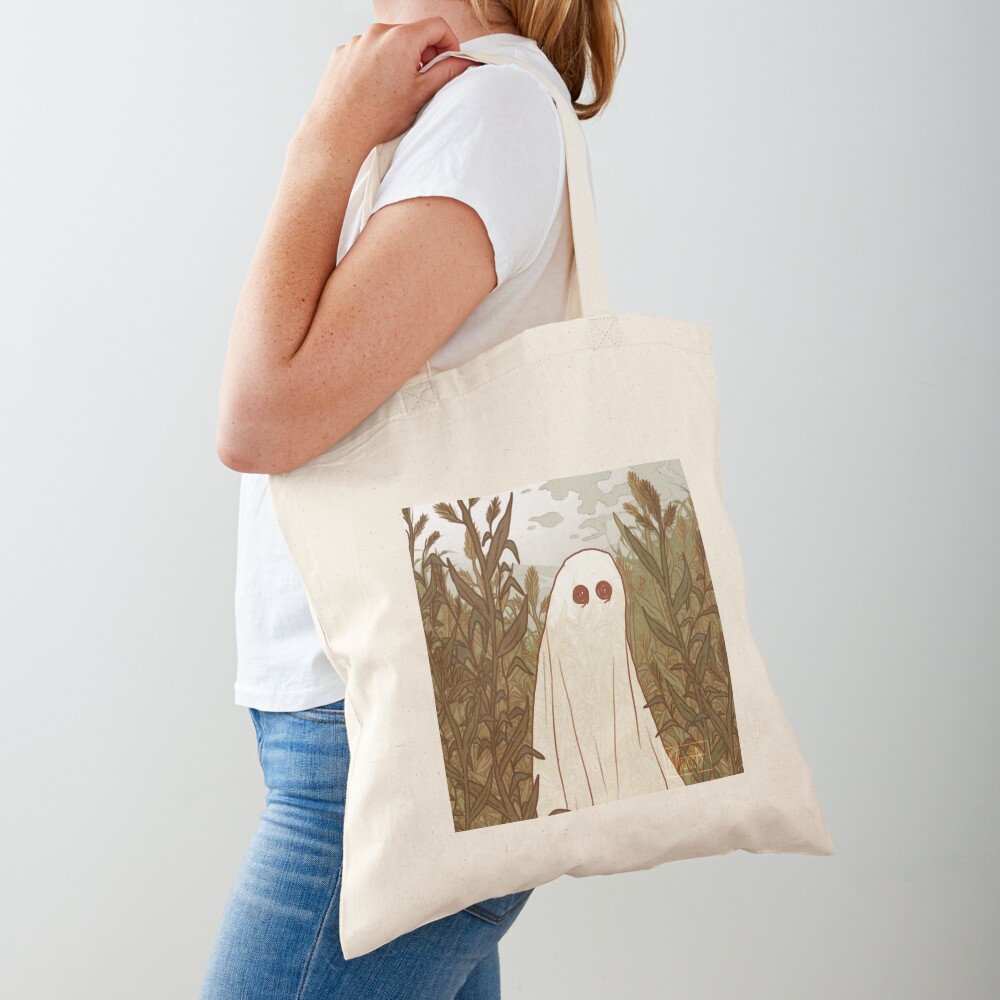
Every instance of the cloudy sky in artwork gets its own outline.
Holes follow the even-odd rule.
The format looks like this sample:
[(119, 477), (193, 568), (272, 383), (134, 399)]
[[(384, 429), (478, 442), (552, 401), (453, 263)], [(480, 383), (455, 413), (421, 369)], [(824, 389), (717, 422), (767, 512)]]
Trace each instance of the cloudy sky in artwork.
[[(593, 547), (614, 551), (623, 545), (612, 515), (613, 510), (629, 525), (633, 517), (622, 512), (621, 504), (633, 498), (625, 480), (629, 466), (619, 469), (559, 478), (520, 486), (502, 493), (482, 497), (472, 510), (474, 520), (481, 531), (485, 529), (485, 512), (493, 495), (499, 495), (502, 514), (513, 491), (514, 497), (510, 535), (518, 549), (521, 564), (514, 570), (521, 581), (528, 565), (534, 565), (539, 571), (542, 595), (546, 594), (561, 563), (578, 548)], [(648, 479), (659, 492), (664, 505), (673, 500), (683, 501), (687, 496), (687, 486), (679, 460), (665, 460), (630, 467), (642, 478)], [(446, 522), (428, 505), (413, 508), (414, 520), (426, 511), (430, 522), (422, 537), (432, 530), (440, 530), (442, 538), (433, 546), (443, 557), (448, 556), (456, 566), (469, 568), (464, 553), (464, 527)], [(508, 550), (504, 558), (509, 562), (513, 557)]]

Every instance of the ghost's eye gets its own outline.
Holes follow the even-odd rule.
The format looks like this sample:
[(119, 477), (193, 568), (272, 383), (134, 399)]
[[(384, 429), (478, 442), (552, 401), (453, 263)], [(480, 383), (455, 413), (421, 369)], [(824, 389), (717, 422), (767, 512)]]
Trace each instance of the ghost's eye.
[(601, 600), (606, 601), (610, 599), (612, 592), (611, 584), (605, 580), (600, 580), (597, 584), (595, 590), (597, 595)]
[(573, 598), (574, 602), (580, 605), (587, 605), (589, 598), (589, 593), (588, 589), (585, 585), (579, 584), (574, 587), (573, 594)]

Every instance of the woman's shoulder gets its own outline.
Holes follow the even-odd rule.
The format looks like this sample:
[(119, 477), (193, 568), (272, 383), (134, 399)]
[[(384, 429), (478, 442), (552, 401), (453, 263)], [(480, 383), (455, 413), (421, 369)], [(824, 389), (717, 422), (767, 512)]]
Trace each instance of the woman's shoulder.
[(507, 63), (471, 63), (469, 67), (438, 90), (422, 110), (420, 117), (437, 118), (454, 115), (478, 118), (485, 116), (523, 125), (540, 124), (545, 127), (558, 119), (552, 97), (535, 75), (524, 67)]

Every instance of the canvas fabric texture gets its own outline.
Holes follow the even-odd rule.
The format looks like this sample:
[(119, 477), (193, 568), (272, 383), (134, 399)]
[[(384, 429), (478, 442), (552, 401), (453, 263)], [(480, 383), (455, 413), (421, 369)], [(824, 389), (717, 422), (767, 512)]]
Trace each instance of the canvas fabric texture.
[[(564, 874), (581, 877), (652, 868), (671, 860), (743, 852), (830, 855), (835, 849), (807, 766), (749, 627), (742, 557), (722, 496), (717, 396), (710, 329), (703, 324), (611, 310), (603, 267), (582, 129), (570, 105), (539, 76), (556, 103), (564, 133), (575, 256), (575, 293), (567, 319), (524, 330), (454, 369), (414, 376), (337, 444), (295, 470), (268, 478), (275, 511), (304, 583), (314, 621), (330, 660), (346, 671), (345, 715), (351, 756), (345, 816), (340, 931), (345, 958), (364, 954), (411, 930), (481, 900), (544, 884)], [(367, 203), (370, 207), (398, 139), (380, 146)], [(509, 57), (466, 50), (437, 56), (523, 64)]]

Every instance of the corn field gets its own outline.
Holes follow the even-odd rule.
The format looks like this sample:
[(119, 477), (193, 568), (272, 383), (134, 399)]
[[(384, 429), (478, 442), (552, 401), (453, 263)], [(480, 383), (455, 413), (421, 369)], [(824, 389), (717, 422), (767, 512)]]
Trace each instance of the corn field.
[[(442, 539), (426, 511), (413, 520), (413, 508), (402, 508), (427, 647), (445, 769), (455, 829), (461, 831), (536, 817), (538, 778), (533, 776), (532, 722), (536, 664), (549, 598), (541, 594), (538, 568), (522, 565), (516, 542), (511, 536), (514, 492), (481, 504), (481, 498), (433, 504), (433, 516), (463, 528), (465, 565), (458, 565), (434, 546)], [(664, 505), (654, 485), (629, 468), (626, 478), (634, 502), (624, 502), (613, 516), (624, 543), (620, 551), (608, 546), (626, 585), (627, 634), (640, 683), (668, 754), (687, 784), (743, 771), (723, 636), (703, 546), (690, 497)]]

